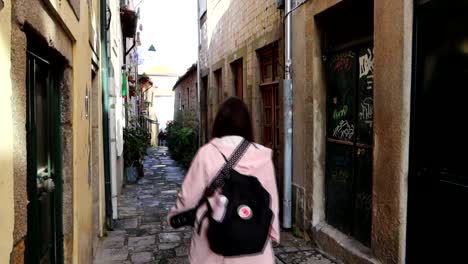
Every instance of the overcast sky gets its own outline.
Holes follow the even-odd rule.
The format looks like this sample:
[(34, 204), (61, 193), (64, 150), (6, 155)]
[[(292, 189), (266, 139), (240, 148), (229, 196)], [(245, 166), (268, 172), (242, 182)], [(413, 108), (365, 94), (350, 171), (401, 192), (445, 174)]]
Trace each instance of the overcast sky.
[[(143, 0), (138, 6), (139, 0), (134, 0), (134, 4), (140, 9), (140, 17), (139, 24), (143, 24), (143, 29), (141, 33), (141, 40), (142, 44), (141, 49), (144, 53), (144, 64), (139, 66), (143, 70), (150, 65), (159, 64), (173, 69), (177, 74), (182, 75), (192, 64), (196, 62), (197, 56), (197, 0)], [(156, 53), (146, 52), (152, 43), (156, 49)]]

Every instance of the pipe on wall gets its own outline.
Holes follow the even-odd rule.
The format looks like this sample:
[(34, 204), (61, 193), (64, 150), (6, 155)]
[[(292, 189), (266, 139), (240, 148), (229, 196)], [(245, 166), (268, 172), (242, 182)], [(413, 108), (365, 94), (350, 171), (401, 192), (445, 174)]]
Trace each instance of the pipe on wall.
[(202, 112), (201, 101), (200, 97), (201, 95), (201, 87), (200, 66), (200, 50), (201, 38), (200, 33), (201, 35), (200, 24), (200, 4), (198, 0), (197, 3), (197, 26), (198, 24), (197, 30), (198, 34), (197, 35), (197, 66), (197, 93), (198, 115), (198, 146), (200, 147), (202, 143), (202, 117), (201, 110)]
[(112, 203), (111, 182), (110, 173), (109, 134), (109, 114), (108, 73), (107, 34), (106, 25), (107, 21), (106, 17), (107, 17), (106, 11), (107, 9), (107, 0), (100, 0), (100, 12), (101, 20), (100, 18), (101, 33), (101, 68), (102, 90), (102, 101), (103, 105), (102, 109), (103, 121), (103, 134), (104, 162), (105, 191), (106, 220), (108, 229), (112, 229), (112, 213), (113, 215)]
[(284, 228), (292, 228), (292, 161), (292, 154), (293, 118), (292, 111), (293, 89), (293, 85), (291, 73), (292, 59), (292, 25), (291, 12), (292, 0), (286, 0), (285, 16), (285, 76), (283, 88), (284, 90), (283, 104), (284, 110), (284, 173), (283, 214), (283, 221), (282, 223)]

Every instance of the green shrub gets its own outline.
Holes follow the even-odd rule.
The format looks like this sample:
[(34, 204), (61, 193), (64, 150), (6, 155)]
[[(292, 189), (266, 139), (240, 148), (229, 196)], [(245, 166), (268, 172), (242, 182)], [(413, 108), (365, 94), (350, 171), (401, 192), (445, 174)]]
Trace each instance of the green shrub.
[(172, 122), (167, 125), (166, 129), (167, 137), (167, 142), (170, 153), (172, 158), (180, 163), (183, 167), (188, 168), (197, 150), (197, 136), (196, 131), (191, 128), (186, 127), (182, 127), (178, 122)]
[(145, 151), (149, 144), (150, 140), (150, 135), (148, 131), (140, 127), (134, 128), (128, 127), (130, 128), (124, 128), (123, 132), (124, 144), (124, 161), (125, 167), (130, 167), (137, 166), (144, 157)]
[(303, 236), (302, 232), (297, 226), (293, 226), (293, 228), (292, 232), (293, 236), (299, 238), (303, 238)]

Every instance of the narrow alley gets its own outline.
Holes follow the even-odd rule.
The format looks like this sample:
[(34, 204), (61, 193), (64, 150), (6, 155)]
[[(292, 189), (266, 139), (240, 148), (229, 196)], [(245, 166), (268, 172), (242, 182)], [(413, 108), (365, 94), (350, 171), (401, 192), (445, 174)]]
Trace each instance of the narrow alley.
[[(467, 244), (462, 242), (468, 237), (468, 170), (466, 166), (468, 142), (462, 128), (467, 115), (468, 83), (468, 0), (10, 0), (0, 0), (0, 180), (0, 264), (187, 263), (206, 264), (227, 262), (223, 256), (238, 256), (264, 249), (263, 239), (280, 236), (281, 244), (275, 244), (250, 261), (240, 256), (239, 264), (274, 262), (278, 264), (371, 264), (468, 263)], [(221, 214), (212, 209), (213, 218), (229, 216), (220, 224), (209, 218), (210, 236), (198, 237), (189, 226), (179, 229), (171, 228), (194, 219), (183, 216), (173, 218), (171, 227), (166, 220), (169, 209), (174, 206), (183, 181), (187, 178), (179, 209), (195, 205), (202, 189), (207, 195), (224, 183), (220, 157), (244, 141), (261, 145), (239, 164), (236, 174), (249, 176), (231, 184), (211, 199)], [(220, 140), (219, 148), (195, 157), (205, 145)], [(190, 252), (191, 238), (203, 238), (201, 242)], [(236, 160), (227, 161), (226, 171)], [(216, 183), (206, 190), (208, 181)]]
[[(174, 205), (178, 189), (183, 180), (184, 171), (169, 157), (166, 147), (149, 148), (144, 163), (145, 176), (139, 180), (137, 184), (125, 186), (119, 199), (119, 216), (115, 223), (113, 231), (108, 231), (107, 235), (100, 242), (94, 264), (121, 263), (153, 263), (170, 264), (189, 263), (188, 256), (191, 234), (191, 229), (186, 227), (176, 230), (170, 227), (166, 220), (168, 210)], [(332, 262), (312, 247), (311, 243), (293, 237), (289, 232), (283, 232), (281, 236), (281, 244), (275, 246), (276, 258), (276, 263), (281, 264), (332, 264)]]

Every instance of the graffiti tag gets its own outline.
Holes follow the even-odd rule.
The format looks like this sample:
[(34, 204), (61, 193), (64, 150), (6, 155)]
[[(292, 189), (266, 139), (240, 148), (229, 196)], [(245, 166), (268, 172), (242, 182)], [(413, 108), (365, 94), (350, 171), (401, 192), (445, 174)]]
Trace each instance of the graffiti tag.
[(335, 71), (350, 70), (352, 65), (352, 58), (354, 58), (354, 53), (350, 51), (335, 56), (333, 60), (334, 69)]
[(360, 73), (359, 78), (361, 78), (364, 76), (368, 75), (369, 73), (373, 73), (374, 63), (374, 57), (373, 52), (371, 49), (367, 49), (367, 54), (364, 55), (359, 57), (359, 71)]
[(373, 115), (373, 99), (370, 97), (366, 97), (361, 103), (361, 108), (359, 114), (359, 119), (362, 120), (367, 121), (371, 121), (372, 123)]
[(340, 139), (345, 140), (350, 140), (353, 138), (354, 134), (354, 126), (353, 124), (349, 124), (347, 120), (341, 120), (337, 127), (333, 130), (333, 136)]
[(348, 172), (343, 168), (337, 168), (337, 170), (332, 174), (332, 178), (333, 182), (338, 183), (347, 183), (351, 177), (350, 176)]
[(335, 109), (333, 113), (333, 118), (334, 120), (338, 120), (343, 118), (347, 115), (348, 111), (348, 106), (346, 105), (345, 104), (341, 110), (337, 110)]
[(363, 216), (365, 219), (369, 219), (371, 217), (370, 215), (372, 207), (372, 197), (370, 194), (364, 193), (358, 193), (356, 197), (356, 205), (357, 209), (362, 210)]

